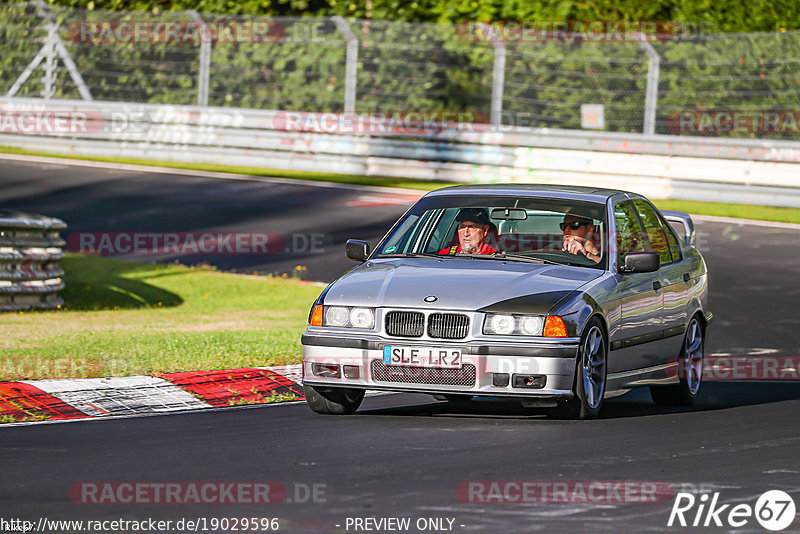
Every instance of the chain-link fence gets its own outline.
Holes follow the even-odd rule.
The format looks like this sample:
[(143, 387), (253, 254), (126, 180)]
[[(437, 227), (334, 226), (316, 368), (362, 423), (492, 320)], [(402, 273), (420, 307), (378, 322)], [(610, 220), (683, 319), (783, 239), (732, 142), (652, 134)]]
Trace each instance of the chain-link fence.
[(0, 42), (4, 52), (0, 62), (0, 95), (178, 104), (283, 110), (373, 113), (455, 111), (472, 112), (478, 121), (517, 126), (576, 129), (586, 126), (585, 104), (603, 105), (592, 126), (606, 131), (799, 139), (800, 135), (800, 32), (765, 34), (685, 35), (653, 40), (511, 40), (473, 39), (460, 25), (418, 24), (332, 18), (251, 18), (190, 12), (114, 12), (63, 8), (34, 2), (0, 5)]

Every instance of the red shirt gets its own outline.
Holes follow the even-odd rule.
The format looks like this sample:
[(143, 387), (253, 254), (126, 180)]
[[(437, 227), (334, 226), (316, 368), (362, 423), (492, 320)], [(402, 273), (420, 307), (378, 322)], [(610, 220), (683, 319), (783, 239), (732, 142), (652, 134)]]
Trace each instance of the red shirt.
[[(453, 246), (442, 249), (437, 254), (450, 255), (459, 253), (463, 253), (462, 252), (460, 244), (457, 246)], [(476, 253), (477, 254), (495, 254), (496, 250), (491, 246), (484, 242)]]

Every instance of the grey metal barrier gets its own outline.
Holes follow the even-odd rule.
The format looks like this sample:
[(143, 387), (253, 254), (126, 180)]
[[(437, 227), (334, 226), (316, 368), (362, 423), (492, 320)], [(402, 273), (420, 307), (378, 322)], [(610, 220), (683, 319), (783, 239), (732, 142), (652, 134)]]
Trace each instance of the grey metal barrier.
[(63, 249), (65, 242), (59, 235), (67, 226), (62, 220), (50, 217), (14, 212), (0, 211), (0, 311), (17, 311), (33, 309), (51, 309), (60, 307), (65, 303), (59, 293), (65, 286), (63, 279), (64, 271), (59, 262), (65, 257)]
[(0, 113), (7, 128), (0, 135), (0, 145), (85, 156), (120, 157), (368, 175), (471, 182), (514, 181), (615, 187), (636, 190), (650, 197), (800, 207), (800, 143), (793, 141), (729, 139), (527, 128), (471, 123), (395, 124), (371, 115), (330, 114), (209, 107), (14, 98), (0, 100)]

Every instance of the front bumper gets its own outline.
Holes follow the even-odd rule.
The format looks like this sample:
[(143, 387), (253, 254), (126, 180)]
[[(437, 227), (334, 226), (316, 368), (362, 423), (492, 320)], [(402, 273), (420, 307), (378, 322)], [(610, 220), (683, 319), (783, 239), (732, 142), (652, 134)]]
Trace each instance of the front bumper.
[[(518, 342), (474, 340), (460, 342), (446, 341), (431, 342), (400, 338), (385, 338), (378, 336), (364, 336), (356, 337), (307, 331), (302, 337), (303, 353), (303, 382), (307, 385), (439, 394), (456, 394), (548, 398), (565, 398), (573, 396), (572, 390), (579, 343), (579, 338), (525, 340)], [(457, 348), (462, 350), (462, 370), (446, 370), (386, 365), (382, 362), (384, 345), (411, 347)], [(338, 378), (328, 378), (314, 373), (312, 364), (338, 364), (341, 371), (345, 366), (358, 367), (358, 378), (346, 378), (342, 372)], [(543, 387), (515, 387), (514, 375), (544, 377)], [(495, 385), (495, 373), (508, 373), (509, 383), (505, 386)]]

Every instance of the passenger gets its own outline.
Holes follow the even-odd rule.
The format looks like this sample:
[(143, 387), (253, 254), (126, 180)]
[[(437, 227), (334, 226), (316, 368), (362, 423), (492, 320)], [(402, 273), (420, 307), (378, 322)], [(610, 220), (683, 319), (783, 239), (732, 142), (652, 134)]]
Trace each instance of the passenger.
[(596, 263), (600, 262), (601, 257), (601, 253), (595, 244), (595, 227), (592, 219), (569, 212), (565, 216), (563, 222), (559, 224), (563, 234), (563, 239), (562, 250), (574, 254), (582, 254), (587, 258)]
[(444, 248), (439, 251), (439, 254), (454, 254), (461, 253), (484, 254), (495, 254), (496, 250), (490, 245), (484, 241), (489, 230), (491, 223), (485, 209), (479, 208), (462, 208), (456, 218), (458, 225), (457, 233), (459, 244)]

